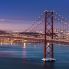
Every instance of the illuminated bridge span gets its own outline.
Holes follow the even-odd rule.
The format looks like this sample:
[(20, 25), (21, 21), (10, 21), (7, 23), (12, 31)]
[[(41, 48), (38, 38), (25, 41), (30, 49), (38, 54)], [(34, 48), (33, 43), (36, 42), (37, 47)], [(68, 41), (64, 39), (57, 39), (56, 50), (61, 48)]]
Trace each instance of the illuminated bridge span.
[(30, 26), (32, 27), (27, 28), (24, 32), (31, 32), (42, 33), (40, 34), (35, 36), (33, 33), (25, 34), (20, 33), (19, 35), (19, 33), (15, 35), (11, 36), (0, 35), (0, 42), (12, 42), (10, 43), (20, 42), (24, 43), (25, 42), (40, 42), (44, 43), (44, 58), (41, 60), (46, 61), (54, 61), (55, 60), (54, 57), (54, 46), (53, 45), (54, 43), (59, 44), (57, 43), (62, 44), (69, 44), (69, 23), (68, 25), (69, 20), (68, 22), (63, 16), (59, 15), (55, 12), (51, 11), (47, 11), (43, 12), (39, 18), (32, 22), (34, 23)]

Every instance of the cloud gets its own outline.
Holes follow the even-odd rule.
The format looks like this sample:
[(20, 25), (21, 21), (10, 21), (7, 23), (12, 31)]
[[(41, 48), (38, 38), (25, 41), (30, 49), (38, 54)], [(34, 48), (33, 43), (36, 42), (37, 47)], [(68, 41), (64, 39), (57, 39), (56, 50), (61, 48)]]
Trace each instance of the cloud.
[(5, 22), (7, 20), (5, 19), (0, 19), (1, 22)]

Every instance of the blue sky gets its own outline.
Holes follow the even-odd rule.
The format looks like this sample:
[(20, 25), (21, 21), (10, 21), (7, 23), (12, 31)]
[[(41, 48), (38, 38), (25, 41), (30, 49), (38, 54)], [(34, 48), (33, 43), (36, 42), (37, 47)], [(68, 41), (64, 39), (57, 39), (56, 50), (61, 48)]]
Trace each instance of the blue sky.
[(3, 30), (5, 29), (6, 30), (10, 29), (8, 30), (23, 30), (31, 25), (33, 20), (35, 20), (35, 18), (38, 18), (43, 11), (46, 10), (53, 10), (57, 12), (65, 17), (69, 18), (69, 0), (0, 0), (0, 29), (4, 29)]

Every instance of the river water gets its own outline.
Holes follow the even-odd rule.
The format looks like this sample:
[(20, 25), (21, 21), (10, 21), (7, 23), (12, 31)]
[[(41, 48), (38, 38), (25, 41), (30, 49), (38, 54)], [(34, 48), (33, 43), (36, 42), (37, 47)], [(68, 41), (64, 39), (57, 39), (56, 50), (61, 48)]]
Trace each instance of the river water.
[(4, 45), (6, 44), (0, 45), (0, 69), (66, 69), (67, 68), (68, 69), (69, 67), (69, 46), (67, 45), (62, 45), (58, 44), (60, 45), (54, 44), (54, 54), (56, 61), (54, 62), (46, 62), (45, 65), (41, 59), (43, 58), (43, 44), (38, 44), (40, 43), (34, 44), (30, 43), (28, 44), (21, 45), (19, 44), (13, 45), (15, 44), (11, 45), (10, 44), (8, 45)]

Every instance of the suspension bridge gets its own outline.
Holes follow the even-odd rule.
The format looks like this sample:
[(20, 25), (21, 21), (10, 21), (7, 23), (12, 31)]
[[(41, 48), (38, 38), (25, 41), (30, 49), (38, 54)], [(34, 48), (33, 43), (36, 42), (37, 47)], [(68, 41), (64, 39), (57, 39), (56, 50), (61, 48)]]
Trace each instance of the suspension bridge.
[(54, 43), (59, 44), (57, 43), (62, 44), (69, 44), (69, 25), (67, 20), (62, 16), (53, 11), (47, 11), (43, 12), (43, 14), (36, 20), (34, 20), (36, 21), (32, 23), (34, 24), (30, 25), (32, 26), (28, 28), (23, 32), (33, 32), (40, 33), (36, 35), (38, 36), (34, 36), (35, 34), (34, 35), (28, 34), (30, 35), (25, 35), (19, 34), (10, 36), (8, 35), (4, 36), (6, 35), (0, 35), (0, 42), (4, 42), (4, 41), (12, 43), (20, 42), (23, 43), (43, 43), (44, 45), (44, 58), (41, 60), (46, 61), (55, 61), (54, 56)]

